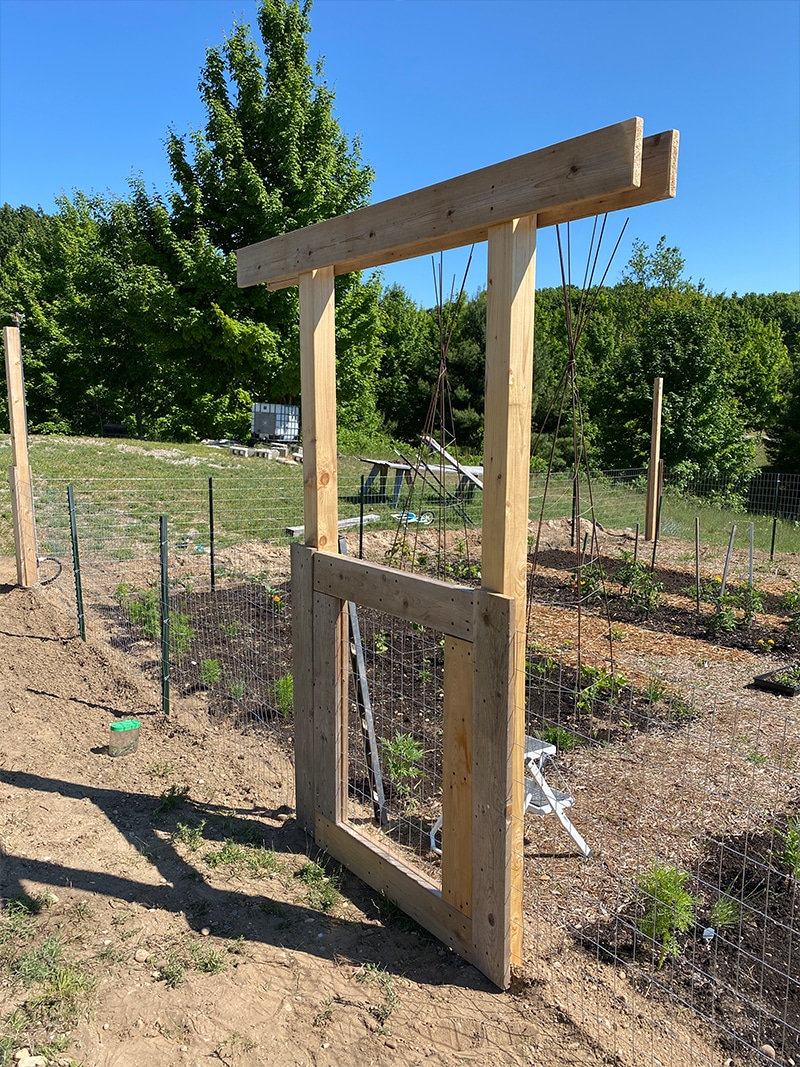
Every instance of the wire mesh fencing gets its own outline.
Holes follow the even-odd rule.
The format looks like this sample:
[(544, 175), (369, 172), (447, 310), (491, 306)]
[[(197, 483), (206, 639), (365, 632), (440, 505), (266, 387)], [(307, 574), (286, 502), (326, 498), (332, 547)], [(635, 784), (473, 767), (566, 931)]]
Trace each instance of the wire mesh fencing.
[[(553, 624), (560, 640), (546, 637), (534, 606), (526, 672), (526, 748), (517, 771), (524, 802), (524, 873), (525, 955), (529, 971), (546, 977), (564, 1007), (588, 1032), (613, 1029), (623, 1062), (656, 1064), (764, 1061), (762, 1047), (800, 1063), (800, 919), (800, 723), (793, 703), (772, 695), (745, 701), (736, 687), (663, 679), (643, 664), (622, 672), (607, 641), (591, 640), (588, 623), (581, 656), (569, 644), (562, 616)], [(84, 480), (74, 487), (74, 515), (88, 634), (120, 648), (152, 681), (156, 714), (163, 698), (165, 650), (163, 568), (166, 559), (166, 655), (171, 709), (237, 730), (250, 757), (244, 769), (271, 807), (294, 805), (292, 602), (289, 544), (302, 512), (298, 472), (273, 469), (261, 488), (199, 479)], [(349, 631), (347, 819), (388, 851), (440, 886), (440, 817), (443, 786), (446, 640), (437, 630), (356, 605)], [(422, 512), (387, 499), (367, 501), (354, 483), (340, 488), (346, 520), (371, 511), (379, 521), (347, 528), (349, 552), (464, 584), (480, 584), (480, 526), (450, 523), (446, 496), (428, 491), (423, 501), (436, 517), (430, 524), (411, 521)], [(36, 484), (39, 551), (63, 568), (53, 586), (77, 619), (71, 528), (65, 486)], [(537, 601), (556, 610), (591, 609), (592, 597), (563, 558), (563, 536), (541, 565)], [(625, 524), (625, 509), (641, 488), (610, 485), (604, 525)], [(570, 523), (571, 483), (565, 480), (550, 519)], [(630, 619), (644, 624), (646, 613), (634, 605)], [(160, 516), (166, 517), (166, 544), (161, 544)]]

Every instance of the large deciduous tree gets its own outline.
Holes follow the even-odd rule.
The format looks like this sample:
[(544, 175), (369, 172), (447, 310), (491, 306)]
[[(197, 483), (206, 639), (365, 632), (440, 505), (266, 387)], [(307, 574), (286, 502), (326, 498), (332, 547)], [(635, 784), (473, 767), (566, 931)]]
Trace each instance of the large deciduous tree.
[[(333, 114), (333, 94), (323, 80), (321, 62), (313, 70), (308, 58), (310, 0), (262, 0), (257, 15), (264, 53), (259, 50), (247, 25), (237, 24), (222, 46), (208, 49), (199, 87), (206, 112), (205, 127), (188, 137), (169, 135), (168, 154), (176, 189), (171, 198), (172, 225), (178, 239), (190, 240), (203, 233), (226, 260), (228, 272), (234, 270), (233, 252), (239, 247), (361, 207), (368, 201), (374, 172), (361, 161), (359, 141), (346, 138)], [(355, 275), (337, 279), (337, 321), (340, 393), (339, 415), (343, 428), (368, 434), (378, 428), (375, 393), (380, 350), (377, 289)], [(275, 335), (279, 360), (271, 382), (262, 385), (260, 399), (293, 400), (299, 391), (298, 307), (296, 291), (268, 292), (264, 286), (238, 292), (224, 311), (265, 323)]]

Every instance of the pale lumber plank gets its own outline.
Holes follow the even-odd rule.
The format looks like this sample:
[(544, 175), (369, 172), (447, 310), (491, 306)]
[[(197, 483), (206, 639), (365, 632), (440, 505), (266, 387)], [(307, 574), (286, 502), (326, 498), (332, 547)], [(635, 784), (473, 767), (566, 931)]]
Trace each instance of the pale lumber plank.
[(463, 914), (472, 915), (472, 746), (473, 644), (446, 637), (444, 653), (443, 763), (442, 804), (442, 894), (445, 900)]
[(663, 377), (654, 378), (651, 426), (651, 437), (650, 456), (647, 479), (645, 530), (644, 537), (645, 541), (654, 541), (657, 534), (659, 483), (659, 474), (663, 395)]
[(298, 824), (313, 836), (316, 801), (314, 735), (313, 555), (313, 550), (296, 542), (291, 545), (291, 574), (293, 609), (292, 632), (294, 720), (294, 740), (296, 811)]
[(408, 915), (444, 943), (468, 959), (473, 955), (470, 918), (461, 914), (444, 901), (436, 885), (421, 874), (395, 860), (349, 826), (338, 825), (318, 814), (316, 824), (316, 841), (336, 859), (367, 884), (390, 899)]
[(26, 588), (35, 585), (38, 580), (38, 565), (36, 543), (35, 517), (27, 438), (27, 422), (20, 332), (18, 327), (4, 327), (3, 334), (5, 367), (7, 387), (12, 466), (8, 473), (11, 491), (12, 515), (18, 585)]
[(643, 121), (636, 117), (596, 131), (331, 219), (237, 250), (237, 278), (240, 288), (260, 283), (293, 284), (302, 273), (323, 267), (336, 267), (337, 274), (383, 264), (485, 239), (474, 235), (495, 224), (549, 209), (562, 208), (570, 218), (583, 201), (639, 188), (641, 177)]
[(336, 553), (338, 544), (338, 500), (337, 477), (335, 333), (334, 276), (332, 266), (302, 274), (300, 281), (300, 353), (301, 373), (305, 543), (322, 551)]
[(474, 686), (472, 734), (472, 807), (474, 824), (472, 868), (472, 906), (474, 962), (499, 987), (506, 988), (510, 982), (512, 966), (516, 965), (512, 950), (512, 931), (516, 929), (515, 910), (522, 908), (513, 883), (515, 873), (512, 861), (514, 809), (514, 774), (513, 719), (508, 713), (508, 697), (513, 688), (515, 665), (515, 604), (513, 600), (480, 590), (476, 594), (475, 609)]
[(314, 737), (315, 810), (333, 822), (340, 822), (344, 817), (346, 805), (347, 732), (344, 719), (346, 714), (347, 670), (346, 627), (342, 600), (315, 592), (313, 602)]
[(513, 817), (510, 822), (511, 890), (508, 932), (512, 967), (522, 965), (523, 804), (524, 794), (521, 771), (524, 740), (524, 666), (525, 658), (527, 550), (535, 276), (536, 218), (528, 218), (490, 229), (488, 253), (487, 324), (484, 456), (484, 480), (482, 588), (513, 598), (514, 660), (519, 666), (511, 678), (505, 700), (509, 743), (519, 761), (520, 775), (513, 777), (512, 800)]
[(411, 621), (417, 622), (466, 641), (472, 640), (473, 591), (469, 588), (453, 585), (428, 577), (399, 571), (382, 565), (351, 558), (326, 554), (315, 557), (314, 590)]
[[(641, 184), (631, 189), (587, 198), (577, 202), (569, 201), (540, 211), (537, 225), (542, 228), (672, 198), (676, 196), (679, 135), (677, 130), (669, 130), (643, 138), (642, 144)], [(447, 237), (433, 236), (426, 240), (421, 239), (413, 250), (402, 248), (392, 248), (379, 258), (377, 254), (353, 256), (337, 261), (334, 268), (337, 275), (351, 272), (484, 241), (488, 235), (488, 225), (475, 227)], [(267, 283), (269, 289), (280, 289), (298, 284), (298, 275), (290, 274)], [(240, 285), (256, 285), (258, 278), (247, 281), (240, 281)]]

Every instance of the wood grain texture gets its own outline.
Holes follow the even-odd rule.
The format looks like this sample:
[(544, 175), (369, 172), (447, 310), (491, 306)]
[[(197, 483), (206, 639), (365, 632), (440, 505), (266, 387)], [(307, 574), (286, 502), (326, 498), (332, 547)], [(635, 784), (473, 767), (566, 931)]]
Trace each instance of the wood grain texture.
[(348, 672), (345, 616), (342, 601), (337, 598), (315, 593), (313, 599), (314, 738), (315, 811), (336, 824), (344, 819), (346, 803), (347, 732), (345, 719)]
[(237, 253), (238, 286), (243, 287), (265, 282), (277, 287), (294, 284), (302, 273), (323, 267), (335, 268), (336, 273), (346, 273), (483, 240), (489, 226), (549, 209), (565, 219), (576, 218), (586, 202), (633, 191), (641, 185), (643, 121), (634, 118), (332, 219), (240, 249)]
[[(514, 668), (515, 602), (511, 599), (482, 591), (477, 591), (475, 604), (474, 687), (472, 734), (472, 783), (473, 841), (472, 906), (474, 962), (501, 989), (508, 986), (515, 961), (512, 951), (511, 934), (521, 920), (521, 898), (516, 898), (513, 882), (515, 874), (512, 861), (514, 808), (514, 719), (509, 713), (509, 694), (513, 688)], [(519, 917), (513, 912), (516, 907), (520, 908)]]
[(35, 517), (27, 439), (27, 423), (20, 332), (18, 327), (4, 327), (3, 333), (5, 366), (7, 387), (12, 464), (9, 474), (9, 481), (11, 492), (12, 516), (18, 584), (26, 589), (38, 582), (38, 564), (36, 544)]
[(347, 557), (327, 555), (315, 558), (314, 577), (314, 590), (409, 620), (418, 622), (464, 640), (471, 640), (472, 630), (473, 594), (471, 589), (453, 585), (423, 576), (399, 571), (385, 566)]
[(313, 550), (296, 542), (291, 545), (292, 617), (292, 646), (293, 670), (295, 783), (296, 793), (296, 814), (299, 825), (313, 835), (316, 806), (316, 784), (314, 742), (314, 676), (313, 603)]
[(442, 897), (437, 886), (422, 875), (379, 850), (373, 842), (357, 833), (349, 826), (337, 825), (319, 814), (316, 823), (316, 841), (364, 882), (393, 901), (407, 914), (441, 941), (466, 958), (471, 959), (473, 954), (470, 919), (451, 907)]
[(300, 348), (302, 411), (304, 498), (304, 540), (307, 545), (328, 552), (336, 552), (338, 541), (338, 502), (336, 424), (336, 393), (334, 275), (331, 266), (302, 275), (300, 279)]
[(472, 713), (473, 691), (473, 644), (447, 637), (445, 641), (444, 660), (443, 755), (442, 792), (442, 894), (445, 900), (463, 914), (472, 915), (472, 837), (474, 830), (472, 814)]

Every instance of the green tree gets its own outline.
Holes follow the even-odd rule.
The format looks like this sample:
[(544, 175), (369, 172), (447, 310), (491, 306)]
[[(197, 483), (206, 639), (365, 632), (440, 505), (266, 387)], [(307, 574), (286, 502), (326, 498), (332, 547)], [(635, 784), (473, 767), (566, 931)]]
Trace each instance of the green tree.
[[(170, 133), (168, 154), (176, 189), (171, 198), (172, 225), (177, 238), (191, 241), (201, 235), (227, 259), (228, 270), (234, 270), (233, 253), (238, 248), (357, 208), (367, 203), (374, 172), (361, 161), (359, 143), (346, 138), (333, 114), (333, 94), (324, 81), (321, 61), (313, 71), (308, 59), (309, 0), (262, 0), (257, 13), (264, 54), (259, 50), (247, 25), (237, 24), (221, 47), (208, 48), (199, 87), (206, 113), (205, 127), (188, 138)], [(374, 402), (380, 356), (378, 293), (374, 285), (363, 285), (358, 274), (337, 279), (337, 337), (340, 422), (344, 430), (368, 432), (376, 425)], [(260, 286), (227, 296), (216, 304), (233, 319), (244, 317), (267, 324), (274, 335), (279, 359), (271, 382), (263, 386), (262, 398), (292, 400), (299, 391), (298, 297), (295, 290), (272, 292)]]
[(731, 368), (735, 361), (719, 323), (717, 309), (709, 299), (696, 292), (686, 292), (667, 299), (656, 299), (637, 336), (622, 347), (609, 379), (601, 416), (603, 465), (621, 467), (646, 465), (648, 455), (653, 378), (664, 377), (664, 401), (662, 431), (662, 453), (669, 470), (683, 474), (687, 480), (699, 472), (716, 475), (730, 486), (753, 468), (755, 452), (753, 441), (747, 436), (747, 421), (732, 388)]

